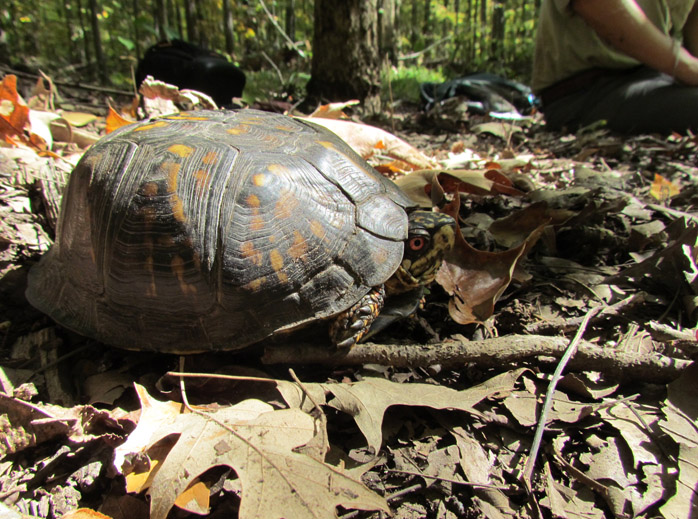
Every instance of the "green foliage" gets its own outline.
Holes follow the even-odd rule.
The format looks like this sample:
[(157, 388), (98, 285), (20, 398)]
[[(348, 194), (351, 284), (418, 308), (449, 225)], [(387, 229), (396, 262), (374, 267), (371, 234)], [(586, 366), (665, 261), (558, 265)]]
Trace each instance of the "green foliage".
[(382, 72), (381, 77), (382, 89), (381, 96), (383, 100), (388, 101), (392, 98), (394, 100), (398, 99), (412, 102), (419, 103), (419, 84), (427, 82), (432, 82), (439, 83), (445, 81), (445, 77), (440, 70), (418, 66), (391, 68)]
[(243, 96), (243, 100), (249, 104), (259, 100), (269, 100), (276, 99), (293, 102), (297, 101), (303, 97), (305, 92), (305, 87), (311, 76), (307, 73), (291, 73), (287, 75), (283, 75), (283, 81), (275, 70), (266, 70), (246, 72), (247, 81)]
[[(393, 99), (417, 100), (419, 82), (438, 81), (478, 71), (496, 72), (526, 82), (529, 76), (536, 22), (536, 2), (529, 0), (396, 0), (395, 47), (400, 58), (400, 67), (383, 74), (383, 95), (387, 99), (391, 88)], [(289, 46), (279, 27), (309, 56), (312, 52), (314, 3), (306, 0), (264, 0), (266, 11), (259, 0), (249, 2), (229, 1), (232, 11), (232, 62), (239, 63), (251, 79), (248, 97), (259, 95), (267, 99), (272, 91), (280, 96), (289, 95), (298, 100), (304, 90), (310, 59), (300, 59), (285, 68), (280, 79), (269, 63), (282, 68), (287, 61)], [(3, 0), (0, 15), (7, 38), (7, 52), (12, 62), (36, 64), (57, 79), (98, 81), (89, 2), (84, 0)], [(160, 0), (166, 8), (165, 27), (157, 28), (155, 0), (95, 0), (106, 73), (114, 86), (130, 87), (131, 68), (148, 46), (160, 40), (163, 33), (170, 38), (188, 39), (187, 22), (196, 24), (201, 44), (213, 50), (227, 53), (223, 19), (223, 0)], [(186, 6), (196, 7), (193, 18), (188, 20)], [(387, 17), (389, 0), (381, 2), (383, 15)], [(286, 26), (291, 7), (294, 17), (292, 26)]]

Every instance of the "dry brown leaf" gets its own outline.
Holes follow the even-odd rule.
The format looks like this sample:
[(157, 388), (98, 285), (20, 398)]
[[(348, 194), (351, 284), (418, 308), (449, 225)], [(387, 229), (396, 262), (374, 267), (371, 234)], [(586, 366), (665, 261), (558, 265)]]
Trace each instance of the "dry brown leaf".
[(83, 112), (63, 111), (60, 115), (69, 122), (71, 126), (76, 127), (81, 127), (86, 125), (97, 120), (99, 118), (95, 115), (90, 113)]
[(5, 76), (0, 84), (0, 138), (9, 143), (14, 145), (19, 142), (29, 143), (24, 133), (25, 129), (29, 129), (29, 108), (17, 91), (16, 87), (17, 77), (11, 74)]
[(485, 399), (496, 396), (501, 398), (512, 391), (517, 380), (525, 370), (524, 368), (499, 375), (483, 383), (465, 390), (457, 391), (446, 387), (427, 384), (401, 384), (378, 378), (368, 378), (353, 384), (318, 384), (325, 390), (333, 394), (334, 398), (328, 401), (329, 405), (352, 416), (373, 452), (378, 452), (382, 443), (382, 428), (383, 416), (389, 406), (396, 405), (423, 406), (438, 409), (451, 409), (471, 412), (473, 406)]
[(321, 105), (308, 116), (310, 118), (321, 118), (336, 119), (341, 118), (346, 119), (349, 117), (342, 111), (346, 108), (360, 104), (360, 100), (351, 100), (343, 102), (338, 102)]
[[(381, 510), (388, 511), (387, 503), (346, 472), (294, 451), (312, 440), (315, 435), (316, 421), (299, 409), (276, 410), (262, 401), (248, 400), (234, 406), (197, 413), (174, 414), (172, 408), (147, 396), (142, 387), (138, 393), (148, 405), (143, 410), (143, 416), (132, 436), (140, 438), (131, 445), (138, 448), (132, 455), (151, 454), (149, 449), (168, 436), (175, 442), (161, 462), (152, 467), (147, 477), (151, 499), (151, 519), (164, 519), (177, 500), (199, 476), (211, 467), (225, 465), (235, 469), (243, 489), (239, 518), (334, 517), (337, 505), (352, 509)], [(131, 456), (120, 446), (117, 458), (122, 461)], [(150, 416), (161, 411), (165, 413), (164, 417)]]
[(81, 509), (74, 510), (63, 515), (60, 519), (110, 519), (110, 516), (106, 515), (88, 508), (79, 508)]
[(110, 106), (106, 120), (106, 134), (110, 133), (121, 127), (131, 124), (134, 122), (123, 117)]
[(152, 76), (148, 76), (141, 84), (139, 88), (139, 92), (142, 98), (143, 109), (146, 117), (152, 117), (171, 114), (180, 111), (180, 107), (187, 110), (198, 109), (217, 109), (217, 106), (211, 97), (203, 93), (193, 90), (185, 89), (181, 91), (178, 87), (153, 78)]
[(678, 465), (678, 474), (676, 482), (676, 491), (659, 510), (666, 519), (681, 519), (697, 517), (698, 511), (698, 448), (689, 446), (683, 444), (679, 446)]
[(668, 395), (663, 410), (665, 418), (658, 423), (662, 431), (670, 436), (679, 444), (678, 469), (675, 492), (660, 510), (666, 519), (675, 519), (692, 517), (698, 513), (698, 403), (696, 397), (698, 390), (698, 365), (694, 363), (681, 374), (680, 378), (668, 385)]
[[(531, 427), (537, 424), (539, 419), (540, 401), (541, 396), (531, 392), (525, 391), (514, 391), (505, 398), (503, 403), (520, 425), (527, 427)], [(548, 414), (546, 423), (548, 424), (558, 420), (567, 423), (575, 423), (589, 416), (598, 405), (594, 404), (588, 404), (572, 401), (562, 392), (556, 391), (553, 398), (553, 406)]]
[(360, 155), (365, 159), (372, 158), (379, 150), (381, 155), (400, 160), (408, 164), (411, 170), (432, 168), (436, 165), (433, 160), (417, 149), (403, 140), (388, 132), (376, 127), (344, 120), (317, 118), (300, 118), (325, 127), (334, 133), (347, 143)]

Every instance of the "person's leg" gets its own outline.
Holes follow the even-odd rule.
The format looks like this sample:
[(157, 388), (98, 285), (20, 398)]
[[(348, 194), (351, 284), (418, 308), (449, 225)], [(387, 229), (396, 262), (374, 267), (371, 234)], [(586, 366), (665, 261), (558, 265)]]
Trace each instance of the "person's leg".
[(610, 129), (623, 133), (669, 133), (673, 131), (682, 133), (689, 129), (694, 131), (698, 130), (698, 88), (677, 84), (670, 76), (642, 67), (626, 73), (612, 73), (607, 77), (599, 79), (589, 88), (559, 99), (545, 107), (545, 119), (549, 128), (558, 130), (564, 127), (573, 130), (593, 123), (599, 120), (606, 120)]

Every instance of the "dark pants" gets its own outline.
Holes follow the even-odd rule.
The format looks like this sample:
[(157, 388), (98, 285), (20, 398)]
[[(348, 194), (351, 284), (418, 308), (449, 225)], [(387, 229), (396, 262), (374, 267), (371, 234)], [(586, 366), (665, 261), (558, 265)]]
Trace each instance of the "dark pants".
[(687, 130), (698, 131), (698, 87), (691, 87), (679, 84), (671, 77), (646, 67), (638, 67), (628, 71), (611, 71), (594, 79), (590, 84), (585, 87), (545, 104), (543, 109), (547, 128), (554, 130), (568, 129), (572, 131), (604, 119), (610, 129), (625, 134), (686, 132)]

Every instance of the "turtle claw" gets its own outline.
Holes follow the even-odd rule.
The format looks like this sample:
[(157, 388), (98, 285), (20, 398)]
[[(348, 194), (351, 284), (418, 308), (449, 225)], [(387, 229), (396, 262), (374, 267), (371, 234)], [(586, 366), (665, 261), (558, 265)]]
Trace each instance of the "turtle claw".
[(330, 336), (333, 343), (338, 348), (349, 348), (360, 342), (363, 337), (367, 334), (373, 322), (380, 312), (383, 306), (385, 297), (385, 291), (383, 286), (375, 287), (353, 306), (343, 312), (337, 316), (330, 326)]

